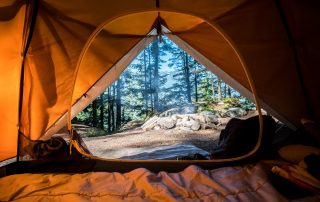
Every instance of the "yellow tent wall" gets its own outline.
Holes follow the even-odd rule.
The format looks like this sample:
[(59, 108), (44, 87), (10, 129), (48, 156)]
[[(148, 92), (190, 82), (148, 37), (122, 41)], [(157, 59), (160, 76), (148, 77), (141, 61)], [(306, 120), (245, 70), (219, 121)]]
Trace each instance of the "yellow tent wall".
[(19, 122), (18, 120), (19, 102), (20, 77), (22, 62), (23, 33), (24, 27), (26, 6), (24, 4), (13, 1), (1, 1), (0, 4), (0, 76), (1, 74), (0, 85), (1, 90), (0, 97), (0, 118), (1, 116), (0, 127), (1, 131), (0, 136), (0, 160), (2, 160), (16, 155), (17, 145), (17, 138)]

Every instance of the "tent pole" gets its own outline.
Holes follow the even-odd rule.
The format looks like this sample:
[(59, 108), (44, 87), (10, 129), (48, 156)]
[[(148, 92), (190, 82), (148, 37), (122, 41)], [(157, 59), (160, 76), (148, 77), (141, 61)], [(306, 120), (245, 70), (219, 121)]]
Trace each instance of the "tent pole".
[(311, 108), (311, 102), (307, 93), (306, 88), (305, 82), (303, 76), (301, 65), (298, 55), (298, 51), (295, 45), (294, 38), (288, 22), (287, 19), (285, 11), (281, 2), (281, 0), (275, 0), (275, 4), (279, 13), (281, 20), (286, 32), (290, 45), (292, 48), (294, 59), (296, 65), (295, 65), (298, 76), (299, 81), (306, 105), (307, 113), (308, 118), (314, 119), (314, 114), (312, 109)]
[(25, 64), (24, 66), (26, 56), (29, 48), (34, 30), (36, 19), (38, 12), (39, 0), (27, 0), (26, 5), (26, 9), (24, 27), (22, 46), (22, 53), (21, 51), (22, 58), (22, 62), (20, 76), (19, 98), (18, 119), (19, 126), (18, 127), (17, 149), (17, 153), (16, 160), (18, 163), (19, 159), (19, 155), (21, 143), (21, 140), (20, 136), (21, 136), (20, 130), (22, 111), (23, 99), (24, 93), (23, 89), (24, 83), (24, 74)]

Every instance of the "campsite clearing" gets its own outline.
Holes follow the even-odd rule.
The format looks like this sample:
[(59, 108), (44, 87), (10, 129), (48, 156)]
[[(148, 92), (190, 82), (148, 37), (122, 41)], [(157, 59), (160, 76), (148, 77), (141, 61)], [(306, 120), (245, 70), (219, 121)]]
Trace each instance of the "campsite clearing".
[(221, 131), (212, 129), (196, 131), (184, 130), (173, 129), (169, 130), (158, 130), (146, 131), (146, 132), (141, 129), (135, 129), (119, 133), (105, 136), (85, 138), (83, 139), (85, 143), (93, 154), (93, 155), (106, 158), (113, 158), (120, 155), (118, 152), (126, 153), (133, 148), (165, 146), (177, 144), (190, 144), (207, 151), (212, 152), (215, 143), (218, 139)]

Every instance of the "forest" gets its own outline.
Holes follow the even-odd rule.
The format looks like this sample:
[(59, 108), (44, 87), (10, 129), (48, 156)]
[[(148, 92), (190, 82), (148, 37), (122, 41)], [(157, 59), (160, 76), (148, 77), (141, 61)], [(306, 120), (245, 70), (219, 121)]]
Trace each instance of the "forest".
[[(111, 84), (106, 90), (72, 120), (73, 123), (79, 123), (103, 129), (108, 135), (117, 132), (127, 123), (131, 121), (144, 121), (156, 114), (159, 114), (171, 108), (188, 105), (200, 105), (208, 106), (207, 103), (218, 102), (222, 102), (226, 100), (233, 100), (240, 104), (241, 107), (248, 110), (254, 108), (254, 104), (245, 98), (198, 62), (183, 50), (166, 37), (162, 37), (161, 40), (157, 38), (146, 47), (127, 68), (116, 81)], [(214, 112), (214, 108), (204, 107), (200, 109)]]

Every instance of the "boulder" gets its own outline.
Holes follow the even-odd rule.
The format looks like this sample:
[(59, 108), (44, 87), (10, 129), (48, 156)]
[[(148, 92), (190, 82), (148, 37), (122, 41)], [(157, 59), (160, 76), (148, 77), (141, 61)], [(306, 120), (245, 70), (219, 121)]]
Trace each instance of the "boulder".
[(200, 123), (201, 127), (202, 130), (209, 129), (218, 129), (218, 126), (214, 124), (210, 123), (202, 123), (201, 124)]
[(195, 120), (191, 119), (190, 120), (190, 126), (191, 130), (197, 131), (198, 130), (202, 127), (201, 126), (199, 122)]
[[(199, 113), (187, 114), (181, 114), (175, 112), (181, 112), (181, 108), (173, 108), (166, 111), (159, 115), (161, 117), (155, 116), (146, 121), (141, 127), (142, 129), (147, 130), (171, 129), (177, 127), (180, 129), (184, 128), (184, 130), (194, 130), (196, 131), (202, 129), (210, 129), (217, 128), (217, 126), (221, 125), (219, 120), (220, 118), (212, 112), (208, 111), (204, 111)], [(195, 109), (188, 108), (191, 106), (187, 106), (189, 107), (184, 108), (184, 112), (188, 112), (188, 110), (192, 111)]]
[(171, 118), (173, 120), (176, 122), (178, 120), (177, 115), (172, 115)]
[(150, 118), (141, 126), (142, 129), (146, 131), (151, 130), (157, 125), (156, 123), (159, 118), (158, 116), (154, 116)]
[(199, 113), (201, 114), (199, 115), (203, 115), (205, 118), (205, 123), (212, 123), (217, 124), (219, 123), (218, 119), (219, 117), (212, 112), (208, 111), (204, 111)]
[(218, 119), (220, 124), (222, 125), (226, 125), (231, 119), (230, 117), (225, 117), (227, 118), (220, 118)]
[(234, 107), (233, 108), (229, 108), (225, 114), (225, 116), (233, 118), (236, 117), (241, 117), (247, 115), (247, 114), (246, 110), (242, 109), (243, 108)]
[(199, 121), (193, 119), (188, 117), (183, 117), (185, 118), (179, 119), (177, 121), (176, 126), (178, 127), (187, 128), (195, 131), (199, 130), (201, 126), (199, 122)]
[(156, 121), (158, 122), (156, 122), (158, 126), (162, 129), (169, 129), (174, 128), (176, 124), (176, 120), (174, 120), (170, 117), (161, 117)]
[(206, 123), (207, 117), (204, 115), (197, 114), (193, 114), (189, 116), (191, 118), (195, 120), (199, 121), (199, 123)]

